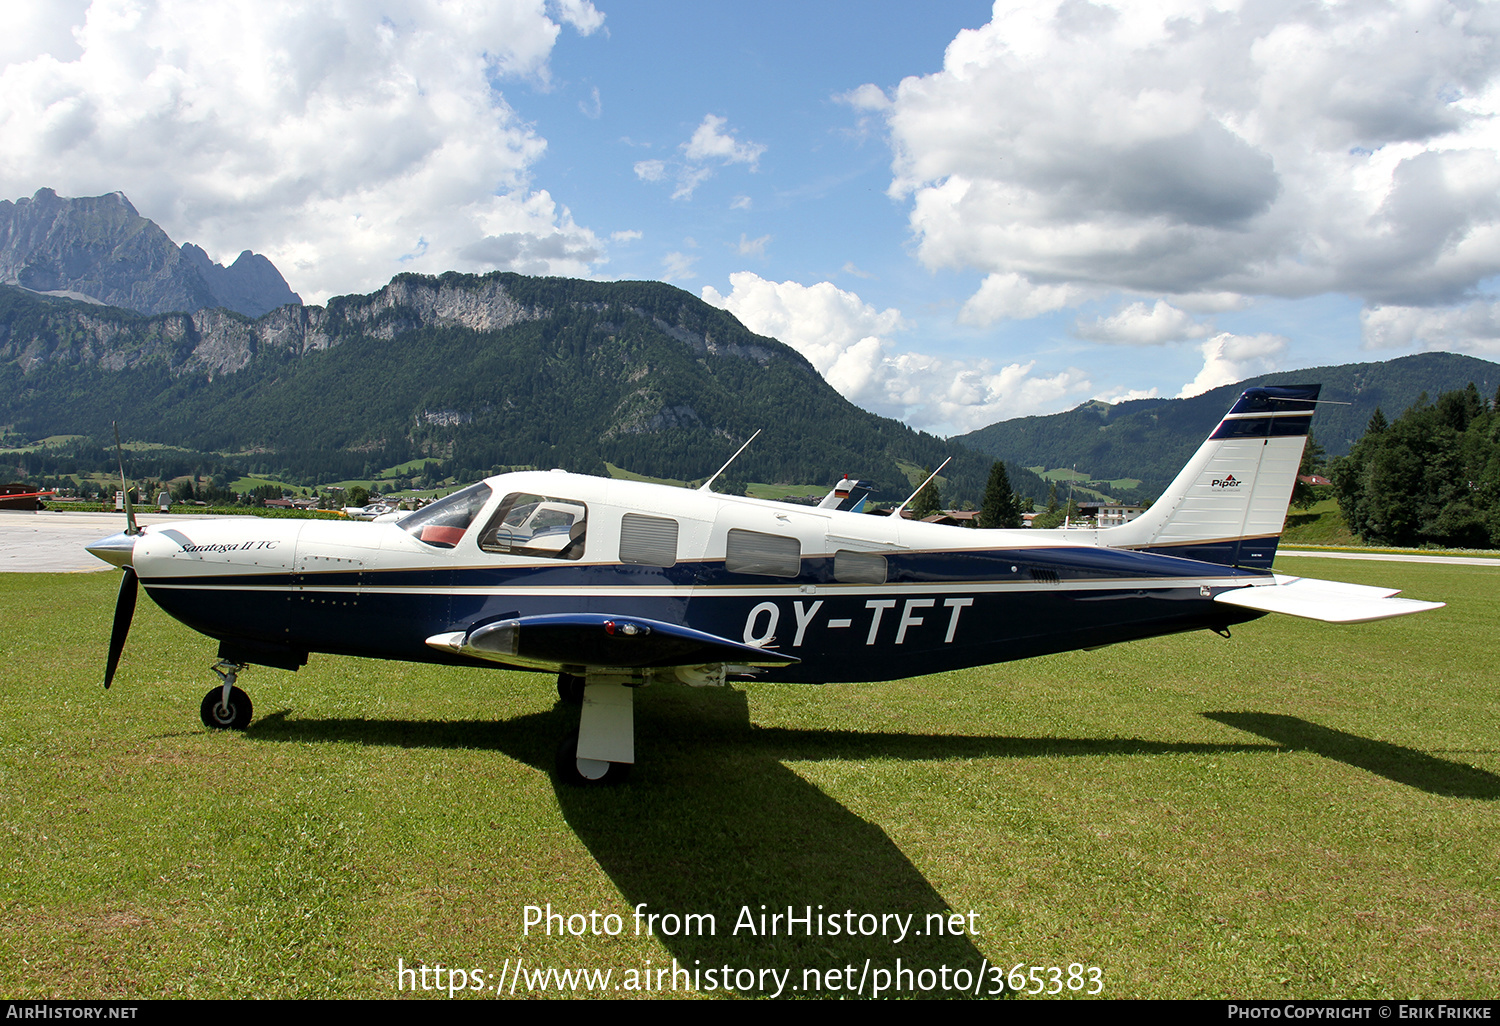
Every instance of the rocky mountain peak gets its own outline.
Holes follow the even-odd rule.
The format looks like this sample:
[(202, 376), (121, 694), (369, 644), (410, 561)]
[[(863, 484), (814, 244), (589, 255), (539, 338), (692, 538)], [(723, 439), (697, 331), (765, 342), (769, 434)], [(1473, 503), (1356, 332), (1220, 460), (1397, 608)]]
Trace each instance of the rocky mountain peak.
[(45, 294), (79, 296), (142, 313), (190, 312), (219, 306), (254, 318), (285, 304), (301, 302), (269, 260), (247, 250), (228, 268), (212, 261), (200, 247), (188, 243), (179, 248), (158, 225), (140, 215), (122, 191), (85, 199), (60, 197), (53, 189), (42, 188), (29, 198), (0, 202), (0, 281)]

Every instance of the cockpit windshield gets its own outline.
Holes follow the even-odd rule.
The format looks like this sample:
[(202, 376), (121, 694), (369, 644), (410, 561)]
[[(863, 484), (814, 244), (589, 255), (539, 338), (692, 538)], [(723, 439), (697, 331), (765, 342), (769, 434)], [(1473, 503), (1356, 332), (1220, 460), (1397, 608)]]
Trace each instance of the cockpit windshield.
[(451, 548), (458, 543), (492, 494), (491, 488), (482, 482), (458, 491), (402, 519), (399, 526), (422, 542), (438, 547)]

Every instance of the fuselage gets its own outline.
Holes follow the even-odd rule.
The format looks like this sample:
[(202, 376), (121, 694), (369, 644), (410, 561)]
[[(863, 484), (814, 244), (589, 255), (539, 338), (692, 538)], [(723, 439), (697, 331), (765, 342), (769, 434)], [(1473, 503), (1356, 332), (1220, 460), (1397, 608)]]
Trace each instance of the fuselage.
[(800, 663), (763, 670), (766, 679), (818, 682), (892, 679), (1200, 628), (1220, 628), (1261, 614), (1212, 602), (1213, 593), (1266, 580), (1268, 572), (1101, 545), (1098, 532), (976, 530), (557, 472), (527, 472), (497, 476), (397, 522), (359, 523), (238, 518), (181, 522), (151, 528), (134, 543), (133, 568), (152, 599), (180, 621), (241, 651), (245, 661), (294, 666), (312, 652), (466, 664), (471, 660), (432, 649), (426, 639), (498, 620), (558, 613), (600, 613), (680, 624), (723, 638), (796, 656)]

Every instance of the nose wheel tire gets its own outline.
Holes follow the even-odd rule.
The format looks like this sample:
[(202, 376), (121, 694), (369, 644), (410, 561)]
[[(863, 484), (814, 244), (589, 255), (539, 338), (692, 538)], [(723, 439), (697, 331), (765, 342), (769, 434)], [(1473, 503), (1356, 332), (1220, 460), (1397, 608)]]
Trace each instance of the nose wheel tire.
[(228, 729), (243, 730), (247, 728), (253, 716), (253, 706), (247, 694), (237, 687), (231, 687), (227, 704), (222, 702), (223, 687), (215, 687), (205, 696), (200, 709), (200, 715), (205, 726), (211, 729)]
[(561, 782), (575, 786), (603, 786), (619, 784), (628, 778), (632, 764), (579, 758), (577, 754), (579, 735), (576, 731), (566, 736), (559, 747), (555, 764), (558, 778)]

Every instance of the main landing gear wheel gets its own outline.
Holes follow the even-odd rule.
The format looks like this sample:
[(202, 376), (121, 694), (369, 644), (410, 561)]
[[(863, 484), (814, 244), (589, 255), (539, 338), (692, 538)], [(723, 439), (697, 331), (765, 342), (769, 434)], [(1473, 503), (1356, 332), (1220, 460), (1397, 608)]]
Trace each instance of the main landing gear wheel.
[(565, 704), (574, 705), (582, 705), (586, 680), (583, 676), (565, 673), (559, 673), (557, 681), (557, 688), (560, 700)]
[(245, 730), (250, 723), (253, 715), (253, 706), (247, 694), (237, 687), (230, 687), (227, 704), (222, 701), (223, 691), (222, 686), (215, 686), (204, 698), (199, 711), (204, 725), (212, 729), (226, 729)]
[(575, 730), (564, 738), (557, 752), (556, 769), (559, 781), (576, 786), (599, 786), (620, 784), (628, 778), (632, 764), (579, 758), (577, 752), (579, 734)]

